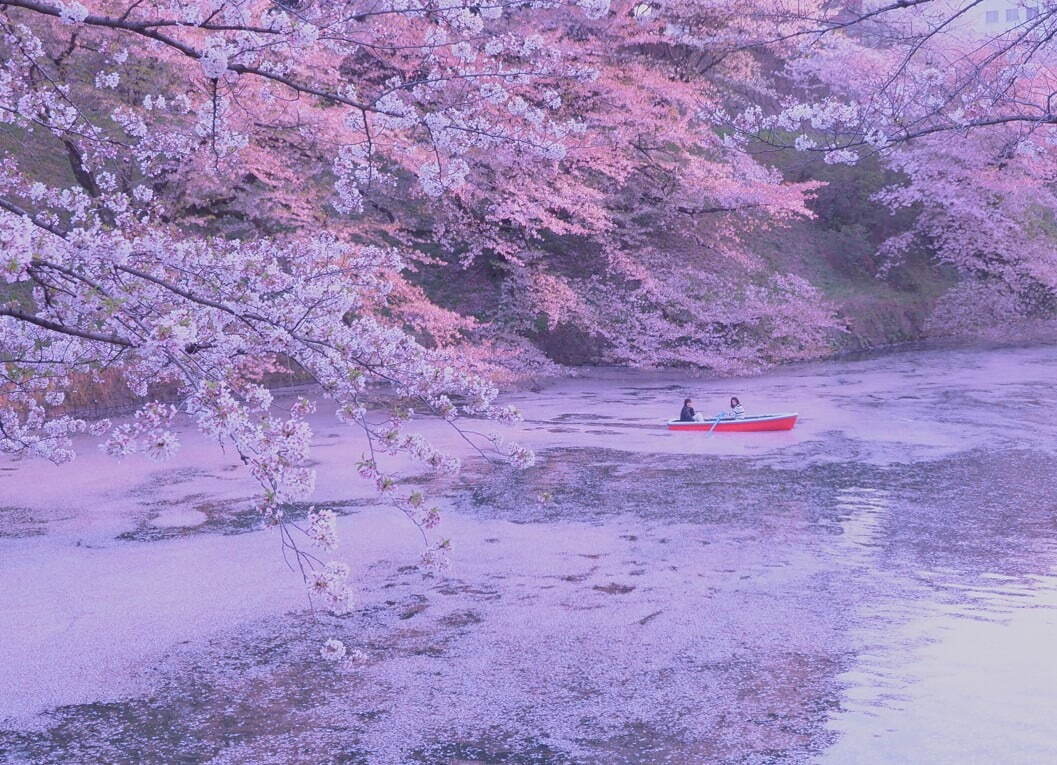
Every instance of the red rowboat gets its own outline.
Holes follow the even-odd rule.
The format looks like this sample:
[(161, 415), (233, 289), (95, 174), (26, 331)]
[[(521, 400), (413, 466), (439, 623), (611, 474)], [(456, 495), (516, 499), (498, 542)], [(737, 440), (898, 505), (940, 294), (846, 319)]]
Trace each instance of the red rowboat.
[(794, 426), (798, 417), (797, 413), (771, 414), (749, 416), (744, 416), (736, 419), (729, 416), (719, 417), (718, 424), (715, 417), (699, 422), (691, 422), (675, 420), (668, 421), (667, 425), (669, 430), (678, 431), (699, 431), (742, 432), (765, 431), (778, 431), (791, 430)]

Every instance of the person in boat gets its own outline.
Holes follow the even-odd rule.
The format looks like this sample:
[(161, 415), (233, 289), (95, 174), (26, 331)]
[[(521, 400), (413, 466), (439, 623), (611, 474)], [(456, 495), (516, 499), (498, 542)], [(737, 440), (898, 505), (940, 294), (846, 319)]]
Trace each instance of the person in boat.
[(730, 399), (731, 416), (737, 420), (745, 416), (745, 411), (738, 398), (735, 396)]
[(679, 421), (688, 422), (695, 421), (695, 411), (692, 406), (692, 399), (686, 397), (680, 414)]

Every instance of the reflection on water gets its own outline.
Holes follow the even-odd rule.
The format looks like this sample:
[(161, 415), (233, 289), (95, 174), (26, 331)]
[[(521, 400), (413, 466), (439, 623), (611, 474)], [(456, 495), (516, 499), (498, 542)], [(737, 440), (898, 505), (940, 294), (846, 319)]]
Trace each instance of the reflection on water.
[(853, 636), (863, 645), (852, 669), (838, 678), (843, 685), (841, 710), (829, 724), (838, 735), (835, 745), (825, 752), (824, 762), (955, 762), (1032, 763), (1053, 762), (1057, 744), (1057, 661), (1054, 652), (1057, 629), (1057, 578), (1048, 575), (1019, 578), (984, 575), (972, 583), (951, 579), (945, 572), (917, 572), (924, 582), (938, 591), (935, 599), (923, 592), (920, 600), (880, 603), (885, 622), (857, 629)]
[[(1053, 457), (1022, 449), (975, 451), (932, 462), (877, 466), (832, 462), (785, 470), (743, 458), (630, 456), (608, 450), (545, 453), (535, 474), (478, 486), (466, 495), (466, 506), (481, 514), (530, 521), (570, 514), (604, 523), (629, 512), (646, 524), (683, 522), (706, 528), (712, 549), (727, 545), (730, 580), (719, 585), (734, 601), (759, 588), (793, 607), (785, 616), (822, 630), (813, 636), (815, 657), (828, 656), (840, 670), (819, 680), (834, 687), (838, 699), (823, 728), (774, 760), (809, 758), (827, 762), (1057, 762), (1057, 470)], [(791, 657), (770, 642), (763, 623), (744, 637), (760, 667), (784, 665)], [(562, 497), (556, 507), (531, 507), (522, 500), (527, 486), (547, 486)], [(754, 718), (762, 712), (748, 694), (729, 699), (736, 714)], [(786, 704), (812, 704), (812, 697), (793, 692)], [(811, 649), (794, 660), (810, 663)]]
[(883, 531), (882, 519), (888, 508), (889, 491), (873, 487), (849, 486), (840, 489), (836, 495), (835, 508), (846, 513), (844, 517), (837, 516), (843, 532), (843, 542), (850, 544), (871, 547), (877, 546), (879, 533)]
[[(920, 559), (933, 559), (926, 542), (979, 533), (978, 549), (990, 549), (997, 568), (1017, 574), (977, 570), (980, 566), (915, 569), (913, 561), (889, 560), (875, 575), (893, 579), (893, 590), (857, 605), (848, 636), (856, 650), (852, 667), (836, 678), (842, 687), (840, 709), (827, 726), (838, 736), (819, 760), (829, 763), (872, 762), (942, 762), (1035, 763), (1055, 761), (1057, 747), (1057, 575), (1027, 571), (1053, 569), (1053, 525), (1054, 515), (1044, 498), (1031, 510), (991, 484), (980, 481), (966, 485), (980, 497), (915, 540)], [(910, 533), (923, 533), (916, 521), (909, 532), (894, 533), (888, 490), (852, 485), (837, 492), (835, 508), (848, 514), (840, 519), (843, 534), (837, 538), (848, 557), (885, 549), (893, 539), (908, 542)], [(993, 519), (1005, 517), (1010, 509), (1016, 511), (1027, 528), (1038, 528), (1042, 536), (1023, 537), (993, 529)], [(918, 507), (936, 501), (936, 492), (913, 504)], [(1040, 522), (1037, 527), (1030, 520), (1037, 512)], [(1042, 549), (1044, 555), (1022, 555)]]

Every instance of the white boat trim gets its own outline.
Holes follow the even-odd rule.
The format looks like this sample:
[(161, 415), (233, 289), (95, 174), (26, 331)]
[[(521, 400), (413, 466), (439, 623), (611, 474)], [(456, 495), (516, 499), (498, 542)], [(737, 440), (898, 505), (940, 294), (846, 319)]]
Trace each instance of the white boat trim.
[[(718, 418), (719, 423), (732, 422), (750, 422), (768, 420), (783, 419), (791, 417), (799, 417), (798, 413), (781, 413), (779, 414), (767, 414), (737, 417), (725, 414)], [(667, 421), (668, 425), (692, 425), (709, 424), (717, 422), (717, 416), (712, 416), (697, 420), (688, 421), (676, 419)]]

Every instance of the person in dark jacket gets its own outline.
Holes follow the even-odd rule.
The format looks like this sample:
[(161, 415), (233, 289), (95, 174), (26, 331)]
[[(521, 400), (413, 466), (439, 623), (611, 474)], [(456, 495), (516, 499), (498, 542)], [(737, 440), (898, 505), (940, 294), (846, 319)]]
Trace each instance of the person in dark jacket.
[(690, 422), (695, 420), (695, 411), (692, 407), (692, 401), (690, 398), (686, 398), (680, 414), (679, 420), (685, 422)]

